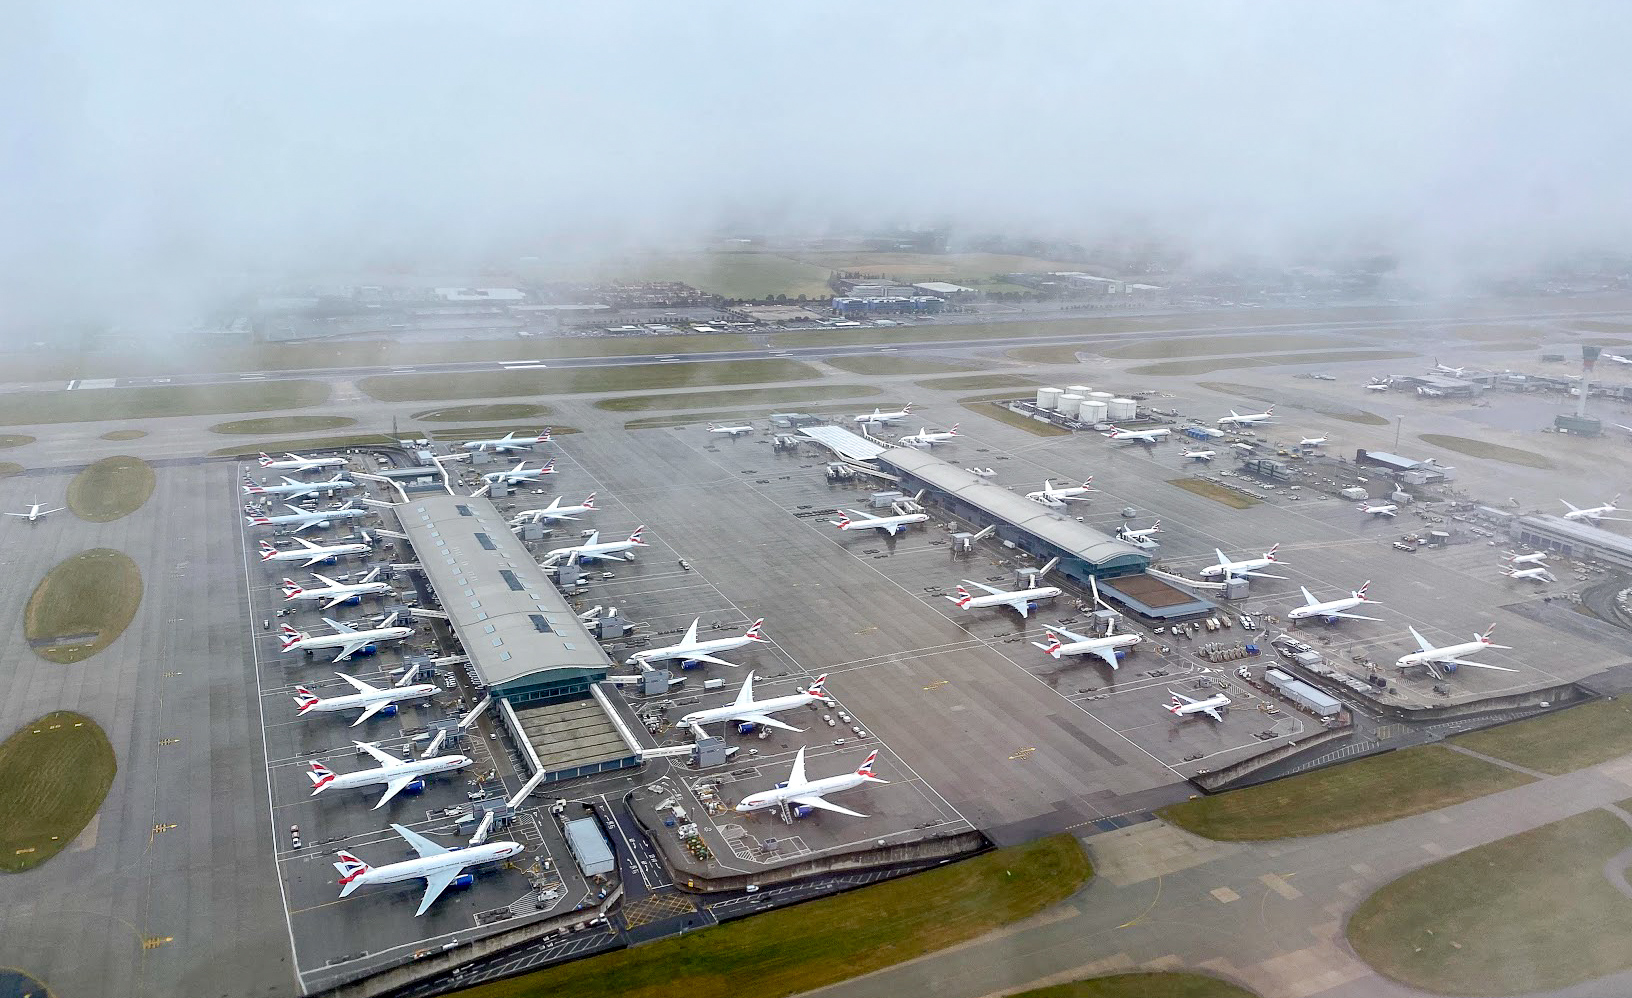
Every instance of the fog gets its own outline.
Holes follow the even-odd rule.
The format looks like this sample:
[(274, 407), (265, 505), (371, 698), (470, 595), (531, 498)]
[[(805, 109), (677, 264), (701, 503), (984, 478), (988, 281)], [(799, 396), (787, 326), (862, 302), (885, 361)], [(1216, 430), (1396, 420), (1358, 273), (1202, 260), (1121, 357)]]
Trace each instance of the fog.
[(274, 4), (26, 3), (8, 10), (0, 54), (0, 304), (12, 329), (105, 317), (157, 319), (282, 279), (347, 281), (388, 266), (454, 274), (524, 255), (586, 259), (637, 246), (685, 246), (728, 231), (821, 234), (896, 225), (943, 225), (962, 236), (995, 233), (1097, 242), (1114, 236), (1162, 239), (1203, 261), (1298, 259), (1357, 248), (1392, 252), (1424, 280), (1452, 282), (1586, 248), (1627, 249), (1631, 227), (1627, 45), (1632, 10), (1621, 4), (996, 4), (956, 0), (879, 4), (612, 4), (341, 2)]

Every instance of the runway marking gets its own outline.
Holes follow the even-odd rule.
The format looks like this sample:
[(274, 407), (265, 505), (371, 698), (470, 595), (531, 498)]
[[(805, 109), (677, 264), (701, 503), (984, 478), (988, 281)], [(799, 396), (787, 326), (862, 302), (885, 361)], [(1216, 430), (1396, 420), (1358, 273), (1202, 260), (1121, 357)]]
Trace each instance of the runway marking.
[(177, 744), (182, 740), (178, 737), (172, 737), (170, 738), (160, 739), (158, 743), (161, 746), (171, 746)]
[(152, 950), (157, 949), (173, 941), (173, 936), (153, 936), (142, 939), (142, 948), (145, 950)]
[(1145, 910), (1139, 915), (1133, 919), (1118, 926), (1118, 930), (1131, 927), (1144, 919), (1153, 911), (1160, 899), (1163, 888), (1163, 877), (1160, 873), (1157, 878), (1157, 890), (1155, 896)]
[(932, 691), (937, 690), (949, 684), (949, 680), (939, 680), (922, 688), (926, 691)]
[(161, 834), (173, 830), (179, 826), (175, 823), (158, 823), (153, 826), (152, 831), (153, 835)]
[(1036, 747), (1026, 747), (1013, 754), (1008, 757), (1010, 761), (1029, 759), (1036, 751)]

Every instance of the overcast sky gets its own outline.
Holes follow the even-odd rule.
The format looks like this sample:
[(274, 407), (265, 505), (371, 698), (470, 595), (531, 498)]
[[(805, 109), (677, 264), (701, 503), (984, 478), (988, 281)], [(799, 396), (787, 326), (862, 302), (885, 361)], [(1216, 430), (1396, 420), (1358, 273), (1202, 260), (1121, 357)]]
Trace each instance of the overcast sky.
[(475, 3), (350, 0), (264, 4), (25, 2), (7, 10), (0, 46), (0, 303), (12, 317), (32, 314), (42, 299), (96, 305), (141, 288), (148, 303), (179, 305), (250, 274), (332, 273), (341, 281), (388, 256), (451, 265), (496, 253), (593, 254), (628, 245), (701, 239), (723, 222), (823, 231), (870, 223), (950, 222), (957, 230), (1080, 238), (1146, 227), (1209, 256), (1363, 244), (1396, 249), (1423, 269), (1510, 265), (1568, 248), (1632, 243), (1629, 5), (1622, 3), (996, 3), (942, 0), (920, 3)]

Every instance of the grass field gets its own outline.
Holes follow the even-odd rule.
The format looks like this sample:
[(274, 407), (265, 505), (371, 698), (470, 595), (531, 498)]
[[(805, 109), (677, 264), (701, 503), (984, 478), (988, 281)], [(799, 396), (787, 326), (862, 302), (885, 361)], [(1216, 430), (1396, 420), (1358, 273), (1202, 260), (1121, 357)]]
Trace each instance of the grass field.
[(210, 456), (253, 458), (262, 452), (277, 455), (289, 452), (305, 453), (310, 451), (354, 447), (383, 446), (395, 446), (398, 441), (386, 435), (376, 434), (358, 434), (249, 443), (218, 449), (211, 452)]
[[(1069, 435), (1071, 431), (1046, 422), (1038, 421), (1026, 415), (1012, 411), (1005, 406), (992, 404), (990, 400), (993, 396), (983, 395), (968, 399), (962, 399), (959, 404), (970, 412), (1002, 422), (1038, 436), (1058, 436)], [(1007, 393), (1000, 393), (999, 397), (1009, 397)]]
[(1150, 360), (1250, 354), (1261, 351), (1289, 351), (1322, 349), (1336, 347), (1366, 346), (1364, 342), (1348, 337), (1288, 332), (1284, 334), (1247, 334), (1232, 336), (1199, 336), (1156, 338), (1107, 347), (1100, 351), (1105, 356), (1120, 359)]
[(1470, 438), (1441, 434), (1419, 434), (1418, 440), (1468, 456), (1487, 459), (1509, 464), (1547, 470), (1554, 468), (1554, 464), (1543, 455), (1534, 452)]
[(790, 360), (768, 359), (710, 363), (645, 364), (622, 367), (506, 371), (424, 375), (387, 375), (362, 378), (356, 384), (359, 389), (382, 402), (399, 402), (589, 392), (652, 390), (821, 379), (821, 373), (810, 365)]
[[(793, 259), (821, 268), (824, 274), (829, 271), (857, 272), (871, 276), (881, 276), (897, 282), (908, 283), (939, 281), (963, 284), (986, 283), (1009, 273), (1080, 271), (1083, 265), (1020, 255), (977, 253), (957, 253), (937, 254), (898, 252), (847, 251), (843, 252), (811, 252), (790, 254)], [(1034, 290), (1022, 286), (1008, 286), (1032, 294)]]
[(1159, 813), (1163, 818), (1197, 835), (1225, 841), (1253, 841), (1329, 833), (1431, 811), (1532, 782), (1530, 777), (1436, 745), (1404, 749), (1164, 808)]
[(1041, 383), (1034, 379), (1018, 374), (1001, 373), (997, 374), (971, 375), (919, 380), (913, 383), (918, 386), (927, 389), (954, 391), (1033, 387)]
[(100, 435), (101, 439), (112, 441), (125, 441), (142, 438), (148, 435), (149, 431), (138, 429), (122, 429), (107, 432)]
[(962, 362), (935, 360), (885, 354), (851, 355), (825, 358), (826, 363), (852, 373), (878, 376), (938, 374), (977, 370), (983, 365), (973, 362)]
[[(1036, 913), (1071, 896), (1093, 873), (1087, 858), (1074, 836), (1057, 835), (925, 872), (663, 940), (456, 993), (464, 998), (516, 998), (539, 995), (601, 995), (622, 998), (740, 998), (748, 981), (753, 998), (778, 998), (811, 990), (939, 950)], [(814, 925), (828, 940), (864, 940), (854, 944), (812, 945)]]
[(1421, 355), (1411, 351), (1372, 349), (1350, 350), (1295, 354), (1246, 356), (1229, 358), (1207, 358), (1159, 362), (1129, 368), (1127, 373), (1135, 375), (1172, 376), (1206, 374), (1214, 371), (1271, 366), (1287, 366), (1336, 363), (1413, 357)]
[(1245, 509), (1260, 503), (1260, 500), (1247, 496), (1216, 483), (1197, 478), (1168, 479), (1169, 484), (1236, 509)]
[(1625, 699), (1601, 700), (1534, 718), (1452, 737), (1452, 741), (1465, 747), (1528, 768), (1556, 775), (1574, 771), (1632, 752), (1632, 703)]
[(1557, 331), (1540, 327), (1497, 323), (1489, 324), (1461, 325), (1450, 327), (1449, 332), (1456, 338), (1475, 342), (1486, 341), (1502, 341), (1527, 339), (1538, 343), (1543, 337), (1555, 337), (1559, 335)]
[(35, 589), (25, 610), (25, 634), (35, 652), (49, 661), (65, 664), (84, 660), (112, 644), (129, 624), (142, 600), (143, 586), (140, 570), (130, 558), (117, 550), (102, 548), (85, 551), (56, 565)]
[(1389, 426), (1390, 420), (1377, 414), (1367, 411), (1345, 412), (1319, 410), (1321, 415), (1347, 422), (1372, 426)]
[(529, 403), (496, 403), (457, 406), (423, 411), (413, 414), (412, 419), (435, 422), (472, 422), (522, 420), (551, 414), (553, 410), (548, 406)]
[(725, 252), (648, 253), (632, 254), (591, 262), (560, 263), (545, 261), (528, 270), (528, 277), (553, 281), (676, 281), (728, 298), (762, 299), (782, 293), (792, 300), (799, 295), (824, 300), (833, 294), (827, 284), (829, 274), (827, 268), (775, 253), (748, 250)]
[(23, 466), (15, 462), (0, 462), (0, 479), (22, 474), (24, 470)]
[(1257, 998), (1256, 993), (1216, 977), (1184, 972), (1134, 972), (1087, 979), (1014, 993), (1008, 998)]
[(1399, 878), (1365, 899), (1348, 921), (1348, 937), (1356, 952), (1380, 973), (1415, 988), (1443, 994), (1489, 996), (1548, 992), (1632, 968), (1632, 902), (1607, 882), (1602, 869), (1611, 856), (1632, 845), (1632, 830), (1609, 811), (1593, 810), (1457, 854)]
[(221, 423), (210, 426), (208, 431), (219, 434), (265, 435), (270, 434), (305, 433), (349, 427), (356, 424), (356, 418), (332, 415), (295, 415), (256, 418)]
[(1101, 345), (1088, 343), (1075, 343), (1073, 344), (1055, 344), (1033, 345), (1014, 348), (1005, 352), (1005, 356), (1011, 359), (1028, 363), (1050, 365), (1062, 365), (1080, 363), (1077, 352), (1096, 353)]
[(20, 434), (0, 434), (0, 449), (8, 448), (25, 445), (34, 442), (37, 438), (28, 435)]
[(1495, 352), (1506, 352), (1523, 351), (1535, 349), (1540, 341), (1505, 341), (1501, 342), (1491, 342), (1472, 345), (1467, 348), (1474, 351)]
[(68, 485), (66, 498), (69, 508), (82, 519), (92, 522), (108, 522), (133, 513), (143, 505), (152, 494), (156, 479), (153, 469), (144, 460), (129, 456), (117, 456), (100, 460), (83, 469)]
[(330, 395), (327, 384), (310, 380), (248, 382), (221, 386), (92, 389), (68, 392), (22, 392), (0, 395), (0, 425), (19, 425), (149, 418), (172, 416), (241, 413), (302, 408), (323, 404)]
[(114, 751), (102, 729), (89, 716), (58, 710), (25, 725), (0, 744), (0, 872), (15, 873), (43, 864), (72, 842), (96, 814), (112, 784), (118, 767)]
[(882, 394), (882, 389), (859, 385), (824, 385), (817, 386), (732, 390), (706, 393), (619, 397), (597, 400), (593, 406), (607, 411), (622, 412), (697, 409), (723, 405), (783, 405), (850, 397), (872, 397)]

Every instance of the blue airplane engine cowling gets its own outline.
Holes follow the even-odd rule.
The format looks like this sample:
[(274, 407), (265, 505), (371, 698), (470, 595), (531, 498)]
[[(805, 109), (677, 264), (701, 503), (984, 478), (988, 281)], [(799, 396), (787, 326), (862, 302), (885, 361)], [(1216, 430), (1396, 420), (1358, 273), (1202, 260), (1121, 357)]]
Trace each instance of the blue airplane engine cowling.
[(811, 815), (815, 809), (807, 805), (797, 805), (792, 808), (792, 814), (794, 818), (805, 818)]
[(1452, 673), (1456, 672), (1458, 668), (1458, 664), (1454, 662), (1445, 662), (1440, 665), (1446, 673)]
[(404, 792), (410, 794), (418, 794), (423, 792), (425, 788), (425, 781), (422, 779), (415, 779), (406, 786)]
[(1118, 661), (1125, 659), (1128, 653), (1128, 650), (1124, 648), (1119, 648), (1114, 650), (1114, 655)]
[(360, 604), (362, 600), (361, 594), (348, 597), (343, 601), (345, 605), (356, 605)]
[(683, 671), (695, 669), (701, 667), (702, 663), (696, 660), (687, 659), (681, 661), (681, 668)]
[(751, 733), (756, 730), (757, 726), (756, 722), (741, 722), (738, 726), (738, 733), (742, 735), (746, 735)]
[(467, 888), (473, 885), (474, 881), (474, 875), (467, 873), (462, 873), (451, 882), (450, 886), (457, 888)]
[(365, 646), (354, 653), (354, 657), (361, 656), (368, 656), (375, 655), (378, 651), (377, 645), (370, 643)]
[(398, 714), (398, 704), (389, 704), (380, 711), (380, 715), (388, 717), (395, 716)]

